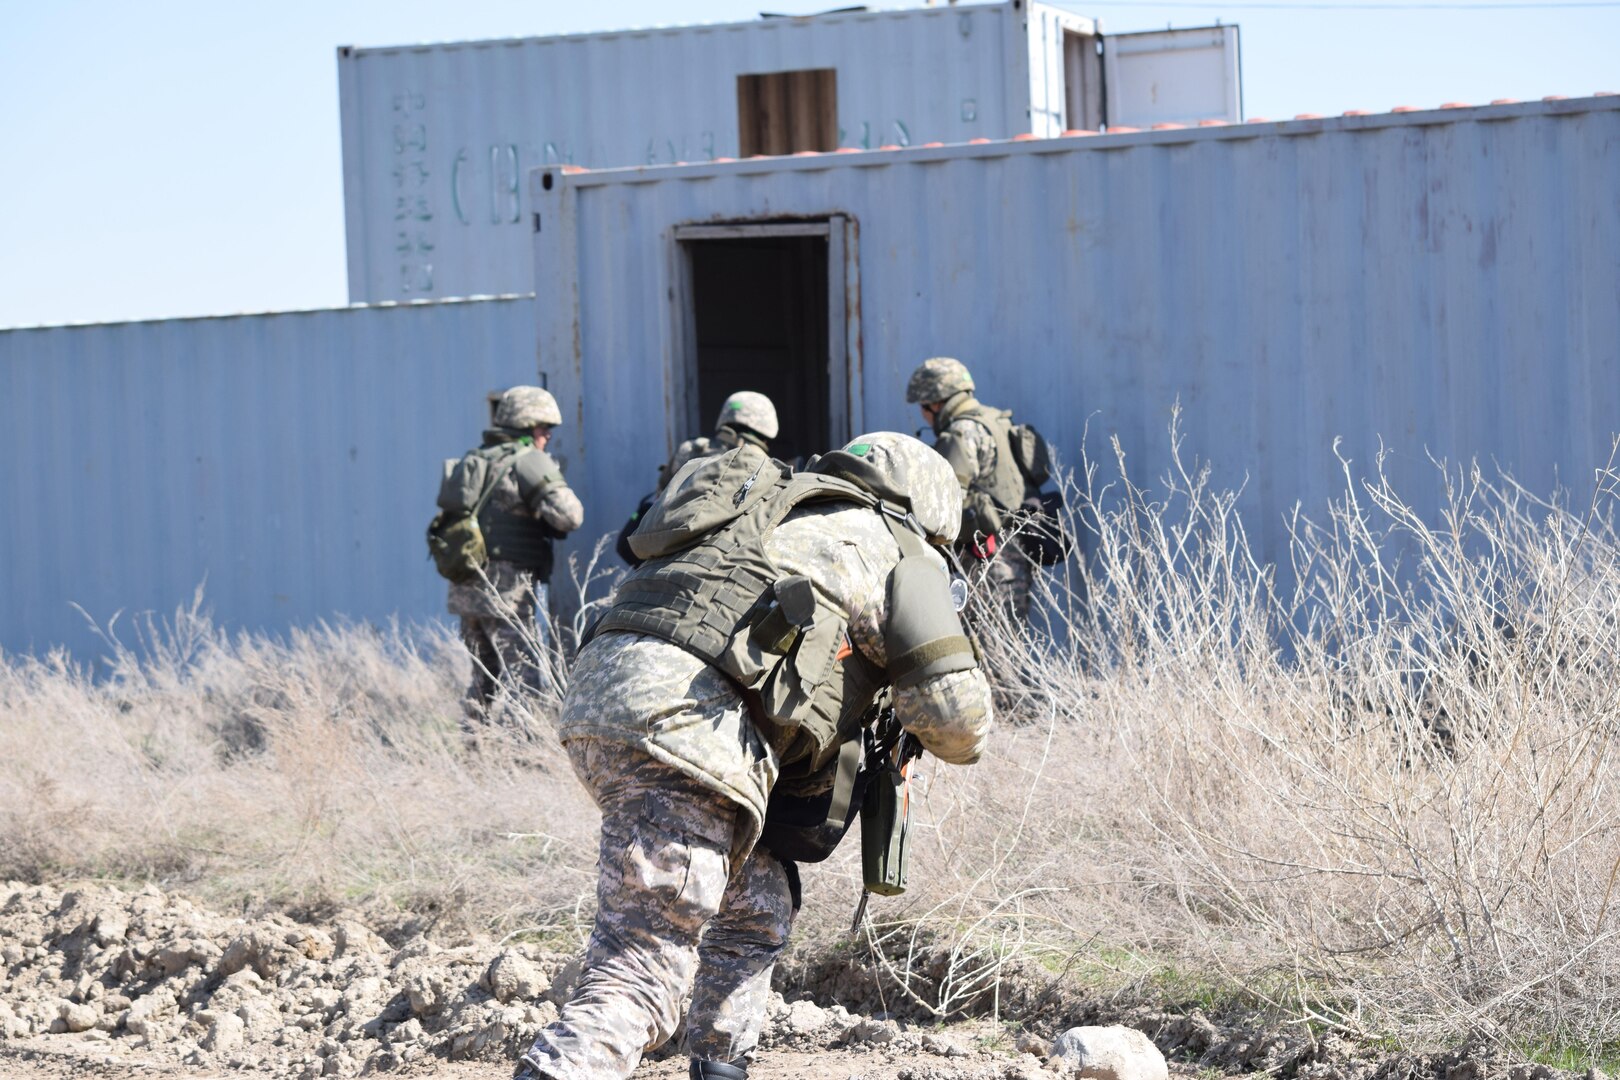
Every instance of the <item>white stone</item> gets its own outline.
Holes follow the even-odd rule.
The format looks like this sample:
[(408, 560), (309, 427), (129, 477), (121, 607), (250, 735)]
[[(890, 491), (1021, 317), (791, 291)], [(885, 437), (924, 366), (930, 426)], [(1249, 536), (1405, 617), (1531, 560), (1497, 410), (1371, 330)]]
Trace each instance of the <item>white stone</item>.
[(1168, 1068), (1165, 1058), (1146, 1035), (1134, 1029), (1116, 1025), (1104, 1027), (1076, 1027), (1065, 1032), (1053, 1042), (1052, 1057), (1063, 1062), (1070, 1073), (1082, 1080), (1167, 1080)]
[(99, 1019), (99, 1014), (93, 1006), (86, 1004), (77, 1004), (64, 1001), (57, 1010), (58, 1017), (65, 1031), (73, 1033), (85, 1032), (93, 1028)]

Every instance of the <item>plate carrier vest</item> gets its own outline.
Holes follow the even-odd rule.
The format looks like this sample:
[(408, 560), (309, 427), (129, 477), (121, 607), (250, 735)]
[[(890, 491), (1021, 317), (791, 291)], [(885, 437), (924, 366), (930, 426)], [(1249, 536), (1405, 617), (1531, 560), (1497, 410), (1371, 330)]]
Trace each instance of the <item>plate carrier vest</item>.
[[(586, 641), (611, 630), (641, 633), (672, 642), (725, 673), (740, 688), (764, 737), (776, 747), (784, 770), (815, 772), (836, 758), (840, 745), (856, 736), (862, 716), (879, 689), (912, 673), (880, 669), (855, 650), (846, 651), (846, 618), (803, 577), (785, 577), (768, 554), (767, 541), (774, 530), (794, 509), (816, 503), (839, 502), (864, 507), (882, 516), (904, 557), (926, 553), (927, 544), (908, 522), (909, 510), (844, 477), (818, 472), (795, 472), (747, 444), (723, 454), (693, 461), (680, 471), (630, 539), (637, 554), (649, 560), (621, 581), (611, 609), (586, 633)], [(875, 471), (853, 472), (872, 484)], [(683, 520), (692, 522), (691, 531), (681, 532)]]

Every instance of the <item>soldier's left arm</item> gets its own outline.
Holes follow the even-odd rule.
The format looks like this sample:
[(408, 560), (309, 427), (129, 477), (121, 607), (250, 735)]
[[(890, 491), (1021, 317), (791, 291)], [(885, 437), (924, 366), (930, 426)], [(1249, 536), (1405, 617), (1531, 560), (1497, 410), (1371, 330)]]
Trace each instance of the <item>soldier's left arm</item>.
[(893, 678), (895, 717), (934, 757), (951, 764), (971, 764), (983, 754), (994, 718), (989, 686), (952, 604), (943, 560), (933, 554), (924, 567), (908, 566), (909, 572), (883, 574), (852, 619), (849, 628), (852, 644)]
[(560, 468), (552, 457), (543, 451), (536, 450), (522, 456), (515, 469), (520, 494), (525, 504), (536, 517), (560, 532), (571, 532), (582, 526), (584, 517), (582, 504), (566, 483)]
[(571, 532), (581, 527), (584, 521), (584, 513), (581, 501), (566, 483), (559, 483), (548, 490), (538, 509), (538, 515), (544, 522), (560, 532)]

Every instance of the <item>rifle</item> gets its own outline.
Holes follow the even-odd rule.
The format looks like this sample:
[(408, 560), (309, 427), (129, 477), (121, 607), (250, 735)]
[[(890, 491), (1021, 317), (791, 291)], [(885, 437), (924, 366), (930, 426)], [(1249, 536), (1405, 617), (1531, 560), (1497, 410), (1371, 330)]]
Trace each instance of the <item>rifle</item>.
[(898, 724), (892, 704), (886, 698), (876, 706), (876, 717), (865, 763), (869, 778), (860, 811), (864, 886), (854, 917), (851, 930), (859, 933), (871, 895), (893, 896), (903, 894), (907, 885), (908, 847), (910, 816), (909, 789), (912, 762), (923, 753), (921, 743)]

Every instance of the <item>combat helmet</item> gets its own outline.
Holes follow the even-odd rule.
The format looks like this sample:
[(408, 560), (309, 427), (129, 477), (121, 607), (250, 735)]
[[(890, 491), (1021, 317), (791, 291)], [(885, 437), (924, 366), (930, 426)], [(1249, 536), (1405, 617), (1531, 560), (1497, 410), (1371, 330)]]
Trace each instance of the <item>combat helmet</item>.
[(716, 428), (727, 425), (743, 427), (767, 439), (777, 438), (779, 428), (777, 414), (773, 403), (765, 394), (752, 391), (739, 391), (729, 396), (722, 405), (719, 415), (715, 423)]
[(533, 386), (515, 386), (505, 391), (498, 400), (493, 420), (497, 427), (521, 431), (526, 431), (540, 425), (556, 426), (563, 422), (560, 410), (554, 397), (545, 389)]
[(974, 388), (973, 379), (967, 368), (958, 360), (947, 357), (934, 357), (926, 360), (914, 370), (909, 380), (906, 393), (906, 404), (924, 404), (946, 400), (963, 391), (971, 392)]
[(843, 477), (890, 501), (907, 507), (931, 544), (953, 543), (960, 530), (963, 502), (962, 488), (951, 466), (944, 457), (916, 438), (896, 432), (877, 432), (858, 436), (842, 449), (820, 456), (810, 470)]

